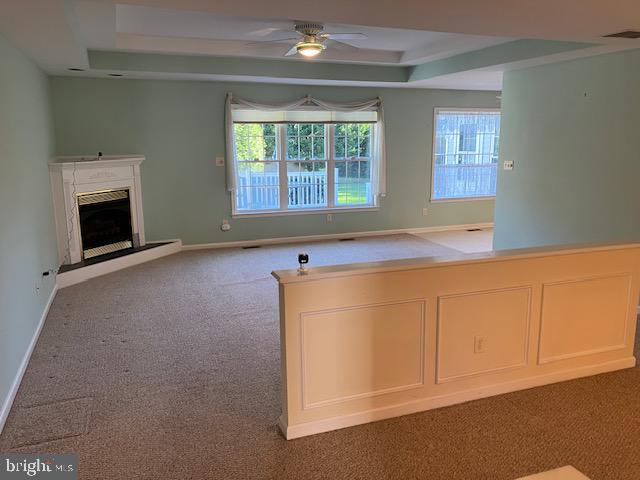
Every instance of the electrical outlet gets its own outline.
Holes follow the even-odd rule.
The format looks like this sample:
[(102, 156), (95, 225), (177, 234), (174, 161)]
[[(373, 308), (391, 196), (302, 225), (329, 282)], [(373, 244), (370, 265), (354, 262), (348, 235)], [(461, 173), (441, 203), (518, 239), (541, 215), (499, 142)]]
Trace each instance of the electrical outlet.
[(231, 226), (228, 221), (229, 220), (224, 219), (222, 222), (221, 227), (220, 227), (222, 231), (227, 231), (231, 230)]
[(514, 166), (514, 161), (510, 160), (503, 162), (503, 169), (506, 170), (513, 170)]
[(478, 354), (480, 353), (484, 353), (486, 348), (486, 344), (484, 336), (475, 336), (474, 339), (474, 353)]
[(428, 207), (427, 209), (426, 207), (422, 209), (422, 214), (423, 216), (427, 216), (428, 214)]
[(224, 162), (224, 157), (216, 157), (215, 160), (215, 165), (218, 167), (223, 167), (225, 163)]
[(327, 215), (327, 222), (332, 222), (333, 220), (333, 215), (334, 214), (330, 213), (328, 214)]

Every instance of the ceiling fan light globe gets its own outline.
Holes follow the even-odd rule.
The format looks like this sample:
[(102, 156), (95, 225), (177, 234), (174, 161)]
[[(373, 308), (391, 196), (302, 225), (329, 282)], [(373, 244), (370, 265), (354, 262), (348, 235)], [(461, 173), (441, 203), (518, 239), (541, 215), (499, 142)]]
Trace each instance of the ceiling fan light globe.
[(310, 47), (306, 47), (308, 48), (303, 48), (298, 50), (299, 53), (304, 56), (308, 57), (312, 57), (316, 56), (320, 53), (321, 49)]
[(296, 46), (297, 52), (304, 56), (309, 58), (317, 56), (325, 48), (323, 44), (312, 42), (307, 43), (301, 43)]

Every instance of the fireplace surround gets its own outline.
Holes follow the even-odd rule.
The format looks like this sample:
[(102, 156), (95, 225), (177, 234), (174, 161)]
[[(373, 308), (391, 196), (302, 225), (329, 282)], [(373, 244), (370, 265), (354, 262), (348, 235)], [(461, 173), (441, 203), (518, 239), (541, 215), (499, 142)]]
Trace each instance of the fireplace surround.
[(140, 166), (144, 156), (128, 156), (74, 157), (59, 157), (49, 164), (49, 168), (52, 187), (56, 227), (58, 239), (58, 254), (60, 264), (73, 264), (119, 250), (132, 248), (145, 245), (140, 176)]

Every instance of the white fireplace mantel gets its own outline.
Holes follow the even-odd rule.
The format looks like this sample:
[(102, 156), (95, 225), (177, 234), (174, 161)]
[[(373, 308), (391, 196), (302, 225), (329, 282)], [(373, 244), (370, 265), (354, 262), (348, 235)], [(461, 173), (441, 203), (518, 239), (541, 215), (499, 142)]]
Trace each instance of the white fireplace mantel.
[(49, 169), (52, 188), (56, 228), (57, 232), (59, 263), (64, 264), (72, 264), (82, 261), (82, 254), (77, 197), (81, 194), (117, 189), (128, 189), (131, 205), (132, 229), (134, 237), (139, 239), (139, 246), (145, 245), (144, 226), (140, 177), (140, 165), (146, 157), (138, 155), (106, 156), (98, 157), (92, 156), (58, 157), (49, 164)]

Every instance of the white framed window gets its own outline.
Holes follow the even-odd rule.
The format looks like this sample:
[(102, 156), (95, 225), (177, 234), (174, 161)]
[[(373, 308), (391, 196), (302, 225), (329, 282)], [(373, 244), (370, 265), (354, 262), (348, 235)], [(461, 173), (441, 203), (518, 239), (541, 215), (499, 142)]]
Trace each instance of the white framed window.
[(431, 193), (431, 201), (448, 201), (490, 198), (495, 196), (497, 172), (501, 114), (499, 109), (449, 108), (435, 108), (434, 113), (433, 149)]
[[(305, 114), (296, 111), (296, 122), (285, 121), (265, 123), (247, 121), (247, 114), (233, 124), (233, 139), (236, 185), (233, 197), (233, 215), (260, 215), (376, 208), (376, 196), (372, 193), (375, 123), (370, 121), (342, 123), (304, 121)], [(254, 118), (260, 118), (259, 112)]]

